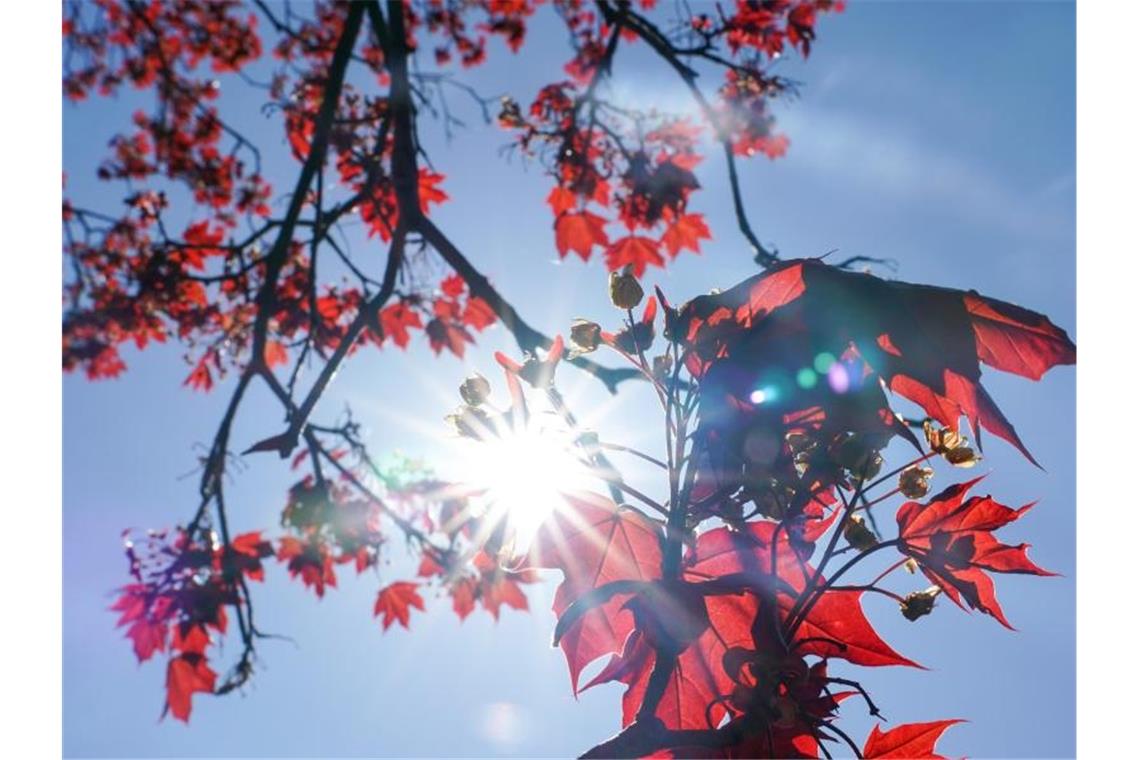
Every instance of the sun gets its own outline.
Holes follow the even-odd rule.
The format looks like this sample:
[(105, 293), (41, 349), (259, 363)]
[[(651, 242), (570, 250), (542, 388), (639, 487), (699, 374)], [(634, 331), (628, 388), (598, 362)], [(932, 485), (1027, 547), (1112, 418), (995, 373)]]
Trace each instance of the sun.
[(493, 525), (501, 515), (507, 519), (509, 550), (516, 556), (525, 553), (542, 523), (563, 504), (565, 493), (587, 489), (597, 478), (580, 458), (568, 434), (556, 426), (543, 426), (533, 418), (518, 427), (502, 431), (497, 435), (490, 435), (465, 447), (464, 483), (477, 491)]

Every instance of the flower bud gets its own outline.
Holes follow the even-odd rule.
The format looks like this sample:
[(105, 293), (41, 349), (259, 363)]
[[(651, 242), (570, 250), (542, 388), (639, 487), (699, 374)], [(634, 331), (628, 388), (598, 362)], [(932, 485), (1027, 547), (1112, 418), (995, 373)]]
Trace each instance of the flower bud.
[(632, 309), (639, 305), (644, 296), (644, 292), (637, 279), (632, 273), (631, 267), (627, 266), (620, 272), (610, 272), (609, 287), (611, 301), (615, 307), (625, 310)]
[(913, 558), (907, 558), (903, 565), (904, 569), (910, 574), (915, 574), (918, 570), (918, 565), (917, 561)]
[(460, 394), (464, 402), (471, 406), (478, 406), (485, 402), (489, 397), (491, 392), (491, 387), (489, 381), (480, 374), (476, 373), (467, 377), (459, 389)]
[(899, 475), (898, 486), (903, 496), (910, 499), (916, 499), (924, 497), (930, 490), (929, 479), (935, 474), (932, 469), (915, 465), (906, 469)]
[(575, 319), (571, 326), (570, 337), (572, 344), (578, 353), (589, 353), (597, 349), (601, 340), (601, 326), (597, 323), (582, 319)]
[(658, 382), (665, 383), (668, 379), (669, 374), (672, 368), (672, 357), (667, 354), (663, 354), (653, 358), (652, 363), (652, 372), (653, 376)]
[(928, 614), (932, 611), (935, 599), (942, 590), (936, 586), (931, 586), (925, 591), (908, 593), (900, 605), (901, 614), (908, 620), (914, 622), (919, 618)]
[(844, 536), (850, 545), (858, 550), (863, 551), (870, 549), (878, 544), (878, 540), (874, 534), (866, 525), (863, 517), (859, 515), (851, 515), (845, 523), (843, 531)]

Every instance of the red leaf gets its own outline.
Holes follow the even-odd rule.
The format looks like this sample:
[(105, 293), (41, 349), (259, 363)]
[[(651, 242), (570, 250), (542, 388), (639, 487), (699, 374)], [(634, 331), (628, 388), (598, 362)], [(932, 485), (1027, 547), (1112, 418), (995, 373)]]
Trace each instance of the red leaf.
[(1028, 544), (1013, 546), (1000, 543), (991, 532), (1019, 518), (1034, 505), (1029, 504), (1015, 510), (998, 503), (988, 496), (976, 496), (964, 501), (965, 493), (982, 478), (950, 486), (924, 504), (911, 501), (903, 504), (897, 514), (901, 551), (916, 560), (926, 575), (961, 607), (963, 600), (970, 607), (991, 615), (1007, 627), (1011, 627), (997, 600), (993, 582), (985, 571), (1030, 574), (1045, 576), (1054, 575), (1034, 564), (1027, 556)]
[(555, 186), (550, 192), (546, 200), (556, 217), (574, 209), (577, 205), (577, 196), (572, 192), (560, 186)]
[(463, 323), (478, 331), (481, 331), (495, 322), (498, 317), (490, 305), (484, 300), (476, 296), (470, 296), (465, 306), (462, 317)]
[(457, 580), (450, 588), (453, 604), (453, 609), (460, 619), (464, 620), (475, 608), (475, 597), (476, 583), (474, 579), (468, 577), (464, 577)]
[(946, 729), (953, 725), (964, 722), (958, 719), (952, 719), (923, 723), (904, 724), (882, 733), (877, 725), (873, 726), (862, 753), (864, 758), (913, 758), (942, 758), (934, 753), (935, 745)]
[[(560, 617), (575, 600), (595, 588), (617, 580), (648, 580), (661, 577), (661, 530), (635, 509), (619, 507), (607, 497), (591, 493), (566, 495), (566, 505), (558, 509), (540, 528), (532, 544), (531, 561), (534, 567), (561, 569), (566, 577), (555, 593), (553, 610)], [(621, 609), (628, 595), (616, 595), (606, 603), (588, 611), (561, 638), (560, 645), (567, 658), (573, 687), (577, 693), (580, 673), (589, 663), (605, 655), (619, 652), (633, 628), (632, 616)]]
[[(700, 360), (693, 368), (700, 374), (711, 363), (732, 355), (734, 348), (744, 344), (746, 337), (779, 336), (788, 342), (801, 335), (804, 351), (842, 356), (852, 351), (892, 390), (917, 403), (946, 426), (956, 427), (959, 417), (965, 415), (977, 434), (980, 425), (1029, 455), (1013, 429), (981, 385), (979, 359), (998, 368), (1035, 378), (1054, 365), (1075, 363), (1075, 347), (1065, 334), (1041, 315), (1016, 306), (963, 291), (884, 280), (868, 275), (844, 271), (813, 260), (788, 262), (749, 279), (720, 294), (698, 297), (685, 306), (677, 318), (674, 332), (690, 339)], [(750, 361), (743, 353), (737, 363)]]
[(453, 274), (441, 281), (440, 286), (441, 291), (446, 295), (452, 298), (458, 298), (466, 291), (466, 284), (463, 278), (457, 274)]
[(140, 663), (147, 660), (157, 651), (165, 650), (168, 626), (164, 623), (152, 623), (144, 619), (136, 621), (127, 631), (127, 635), (132, 641), (134, 651)]
[(1014, 305), (966, 293), (963, 298), (975, 335), (978, 357), (987, 364), (1001, 370), (1014, 373), (1038, 381), (1050, 367), (1076, 363), (1075, 348), (1064, 331), (1054, 325), (1044, 316)]
[(474, 343), (473, 339), (462, 325), (433, 318), (426, 326), (426, 331), (431, 349), (438, 355), (445, 348), (461, 359), (465, 354), (466, 343)]
[(640, 278), (650, 264), (660, 267), (665, 267), (665, 261), (658, 249), (658, 242), (649, 238), (635, 235), (631, 235), (615, 242), (607, 250), (605, 255), (607, 268), (611, 271), (616, 271), (628, 265), (633, 267), (633, 274)]
[(279, 365), (285, 365), (288, 361), (288, 354), (284, 344), (277, 341), (270, 340), (266, 342), (264, 355), (266, 366), (271, 369)]
[(419, 169), (418, 185), (421, 210), (424, 214), (428, 213), (431, 204), (440, 204), (448, 200), (450, 196), (437, 186), (446, 178), (443, 174), (437, 173), (424, 168)]
[(609, 245), (609, 239), (605, 231), (606, 219), (589, 211), (582, 211), (574, 213), (565, 213), (555, 221), (556, 246), (562, 259), (571, 250), (575, 251), (583, 261), (588, 261), (594, 245), (603, 246)]
[[(897, 653), (874, 630), (861, 607), (861, 591), (832, 591), (823, 594), (810, 610), (796, 633), (796, 640), (829, 639), (842, 642), (847, 648), (841, 649), (825, 641), (811, 641), (799, 646), (798, 653), (845, 659), (864, 666), (919, 665)], [(770, 574), (772, 566), (772, 541), (777, 524), (769, 522), (749, 523), (743, 531), (735, 531), (722, 527), (701, 533), (686, 565), (686, 579), (697, 581), (738, 573)], [(780, 537), (776, 549), (776, 575), (798, 594), (803, 593), (814, 570), (811, 565), (801, 559), (784, 531), (780, 531)], [(795, 601), (785, 593), (776, 597), (783, 621), (790, 612)]]
[(393, 622), (397, 622), (407, 629), (410, 617), (410, 607), (424, 610), (424, 601), (417, 591), (418, 586), (415, 582), (399, 581), (384, 587), (379, 593), (374, 608), (374, 616), (383, 615), (382, 623), (384, 631), (388, 629)]
[(209, 667), (204, 657), (197, 654), (184, 654), (169, 660), (166, 683), (167, 695), (166, 708), (176, 719), (187, 722), (191, 711), (191, 695), (196, 692), (213, 693), (217, 676)]
[(528, 610), (528, 604), (527, 599), (517, 581), (500, 573), (498, 577), (486, 578), (481, 583), (481, 596), (483, 607), (491, 614), (494, 619), (498, 620), (501, 606), (505, 605), (517, 610)]
[(406, 348), (410, 339), (409, 328), (422, 328), (423, 324), (418, 313), (405, 303), (401, 302), (384, 308), (380, 313), (380, 322), (385, 338), (389, 337), (401, 348)]
[(681, 214), (666, 230), (659, 241), (674, 259), (684, 248), (698, 254), (700, 250), (699, 241), (703, 239), (711, 239), (711, 233), (702, 214)]

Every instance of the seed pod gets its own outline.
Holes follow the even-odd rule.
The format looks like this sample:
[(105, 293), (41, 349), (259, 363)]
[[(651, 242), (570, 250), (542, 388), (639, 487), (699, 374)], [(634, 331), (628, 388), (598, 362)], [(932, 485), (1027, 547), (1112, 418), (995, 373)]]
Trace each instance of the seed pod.
[(899, 475), (898, 486), (900, 491), (906, 498), (915, 499), (924, 497), (930, 490), (929, 479), (935, 474), (932, 469), (915, 465), (906, 469)]
[(597, 323), (582, 319), (575, 319), (571, 326), (570, 337), (572, 344), (578, 353), (589, 353), (597, 349), (601, 340), (601, 326)]
[(908, 593), (900, 605), (901, 614), (908, 620), (914, 622), (919, 618), (928, 614), (932, 611), (935, 599), (942, 590), (936, 586), (931, 586), (925, 591)]
[(465, 403), (471, 406), (478, 406), (485, 402), (489, 397), (491, 392), (491, 387), (489, 381), (480, 374), (476, 373), (467, 377), (459, 389), (461, 397)]
[(957, 467), (968, 468), (975, 466), (981, 460), (981, 456), (976, 453), (968, 445), (960, 445), (960, 446), (944, 453), (944, 457), (949, 463)]
[(492, 430), (490, 417), (485, 411), (478, 407), (469, 405), (461, 407), (454, 413), (445, 418), (459, 436), (481, 440), (485, 438)]
[(878, 544), (878, 540), (874, 534), (866, 525), (862, 515), (851, 515), (845, 523), (843, 531), (844, 536), (850, 545), (860, 551), (864, 551), (874, 547)]
[(610, 272), (609, 287), (611, 301), (615, 307), (624, 310), (632, 309), (639, 305), (644, 296), (644, 292), (637, 279), (632, 273), (631, 267), (627, 266), (620, 272)]
[(923, 422), (924, 434), (932, 450), (937, 453), (944, 454), (964, 443), (962, 437), (954, 430), (947, 427), (935, 428), (932, 421), (928, 419)]

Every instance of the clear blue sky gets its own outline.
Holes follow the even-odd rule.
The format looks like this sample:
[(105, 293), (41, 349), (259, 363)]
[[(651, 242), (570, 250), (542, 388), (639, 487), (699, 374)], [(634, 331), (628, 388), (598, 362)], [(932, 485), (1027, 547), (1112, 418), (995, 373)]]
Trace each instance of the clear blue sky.
[[(562, 653), (550, 647), (552, 583), (532, 588), (530, 615), (507, 611), (497, 625), (480, 612), (461, 625), (442, 601), (414, 620), (413, 630), (382, 633), (370, 610), (379, 580), (342, 573), (341, 587), (319, 602), (275, 565), (254, 593), (261, 625), (295, 640), (262, 644), (262, 669), (244, 696), (195, 697), (191, 725), (160, 721), (164, 672), (160, 661), (139, 665), (106, 608), (127, 574), (118, 536), (123, 527), (160, 526), (187, 519), (194, 506), (193, 442), (209, 442), (228, 391), (197, 395), (180, 386), (187, 371), (176, 348), (127, 356), (131, 371), (118, 381), (94, 384), (68, 376), (64, 391), (64, 743), (67, 756), (154, 756), (569, 755), (618, 730), (620, 688), (610, 684), (573, 699)], [(792, 147), (786, 159), (744, 163), (743, 181), (754, 226), (786, 256), (867, 254), (898, 259), (901, 279), (967, 288), (1043, 311), (1076, 338), (1074, 299), (1074, 9), (1063, 3), (854, 3), (843, 15), (823, 19), (818, 44), (806, 67), (789, 61), (786, 73), (804, 83), (801, 98), (779, 108)], [(895, 723), (957, 716), (971, 721), (950, 730), (940, 747), (949, 756), (1072, 756), (1075, 751), (1074, 368), (1060, 368), (1038, 384), (987, 372), (986, 385), (1046, 469), (1042, 473), (992, 437), (986, 449), (987, 491), (1015, 506), (1039, 498), (1040, 506), (1003, 535), (1033, 544), (1032, 557), (1060, 578), (999, 577), (998, 594), (1018, 633), (945, 604), (918, 624), (907, 624), (888, 600), (868, 599), (868, 613), (888, 641), (932, 671), (853, 669)], [(556, 263), (542, 172), (497, 155), (506, 137), (468, 113), (470, 126), (447, 145), (428, 124), (430, 153), (454, 201), (441, 208), (436, 219), (537, 326), (554, 333), (579, 315), (611, 319), (600, 261)], [(449, 465), (436, 440), (460, 379), (473, 368), (492, 373), (491, 351), (512, 348), (502, 329), (493, 329), (466, 361), (434, 358), (422, 340), (407, 355), (367, 351), (348, 364), (317, 413), (327, 420), (350, 399), (379, 451), (397, 449), (435, 459), (445, 476)], [(695, 209), (708, 215), (715, 237), (700, 257), (684, 254), (668, 272), (649, 275), (677, 300), (734, 283), (755, 271), (733, 224), (721, 165), (711, 160), (701, 167)], [(69, 195), (89, 206), (116, 202), (92, 177), (109, 135), (127, 124), (134, 98), (65, 108), (64, 145)], [(538, 22), (518, 59), (498, 47), (470, 80), (485, 93), (510, 92), (525, 104), (540, 85), (556, 77), (565, 54), (562, 35), (548, 20)], [(274, 457), (253, 458), (236, 477), (228, 499), (235, 530), (274, 528), (291, 473)], [(685, 103), (675, 84), (632, 52), (617, 57), (617, 90), (637, 102)], [(278, 431), (281, 416), (260, 392), (245, 405), (233, 436), (238, 446)], [(571, 372), (562, 373), (582, 409), (605, 402), (604, 393)], [(279, 122), (264, 120), (251, 99), (236, 102), (247, 125), (266, 125), (268, 145), (280, 144)], [(843, 726), (861, 742), (871, 723), (854, 699), (845, 708)], [(649, 414), (650, 402), (633, 391), (623, 403), (623, 415)], [(610, 437), (640, 443), (637, 433), (614, 428)]]

